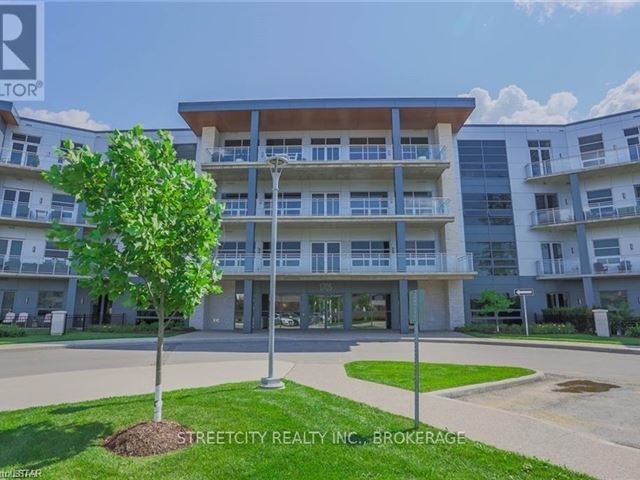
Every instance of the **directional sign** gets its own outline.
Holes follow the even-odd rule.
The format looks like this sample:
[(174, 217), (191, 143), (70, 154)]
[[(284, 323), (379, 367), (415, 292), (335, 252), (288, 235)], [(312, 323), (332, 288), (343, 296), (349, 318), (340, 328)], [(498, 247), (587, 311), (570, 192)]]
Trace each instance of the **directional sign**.
[(518, 288), (514, 290), (514, 294), (518, 296), (530, 296), (534, 295), (534, 289), (532, 288)]

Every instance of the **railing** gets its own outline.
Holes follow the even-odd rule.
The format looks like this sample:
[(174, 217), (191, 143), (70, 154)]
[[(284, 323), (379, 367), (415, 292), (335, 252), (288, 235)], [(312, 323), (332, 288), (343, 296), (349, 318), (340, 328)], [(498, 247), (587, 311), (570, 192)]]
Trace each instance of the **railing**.
[(617, 218), (635, 217), (640, 215), (640, 205), (635, 203), (624, 205), (615, 204), (611, 202), (605, 202), (599, 204), (593, 205), (584, 211), (585, 220), (595, 220)]
[(25, 274), (52, 275), (70, 275), (70, 270), (69, 261), (65, 259), (53, 258), (33, 258), (9, 255), (0, 256), (0, 273)]
[(546, 259), (537, 261), (537, 272), (538, 276), (569, 276), (580, 275), (581, 273), (580, 263), (578, 259)]
[[(394, 273), (399, 272), (422, 273), (470, 273), (474, 271), (472, 254), (468, 253), (460, 255), (454, 254), (430, 253), (409, 253), (405, 254), (377, 253), (325, 254), (293, 254), (279, 254), (276, 258), (276, 266), (279, 274), (365, 273)], [(247, 267), (253, 265), (253, 272), (268, 273), (270, 269), (270, 258), (269, 254), (246, 255), (234, 253), (219, 253), (215, 256), (221, 269), (228, 273), (244, 272)]]
[[(366, 216), (390, 216), (395, 215), (394, 200), (390, 197), (377, 197), (351, 198), (346, 196), (342, 198), (287, 198), (278, 200), (278, 215), (288, 217), (302, 216), (311, 217)], [(404, 200), (404, 215), (420, 217), (437, 217), (450, 215), (449, 198), (432, 197), (430, 198), (408, 198)], [(247, 199), (232, 200), (220, 200), (225, 203), (224, 217), (242, 217), (247, 215)], [(256, 216), (270, 216), (272, 211), (272, 200), (262, 200), (257, 201)]]
[(526, 174), (527, 178), (535, 178), (560, 173), (601, 168), (614, 165), (636, 162), (640, 161), (640, 145), (633, 145), (607, 150), (601, 150), (584, 154), (526, 164)]
[[(386, 161), (447, 162), (446, 147), (434, 144), (427, 144), (423, 145), (402, 145), (400, 154), (400, 158), (394, 158), (393, 149), (388, 145), (307, 145), (285, 146), (258, 146), (258, 156), (256, 162), (265, 162), (267, 158), (275, 156), (285, 156), (291, 162), (312, 162), (361, 161), (365, 162)], [(249, 162), (250, 147), (213, 147), (207, 149), (210, 163), (218, 163)]]
[(4, 200), (0, 202), (0, 217), (50, 222), (56, 220), (62, 223), (74, 223), (75, 215), (74, 209), (69, 210), (62, 207), (55, 207), (38, 205), (34, 206), (26, 202), (19, 202)]
[(640, 256), (636, 256), (618, 255), (619, 256), (601, 257), (596, 258), (592, 265), (592, 273), (596, 275), (629, 274), (636, 274), (640, 273)]
[(535, 226), (552, 225), (575, 222), (575, 218), (571, 208), (554, 208), (550, 209), (535, 210), (531, 212), (531, 225)]
[(55, 156), (18, 150), (6, 149), (2, 149), (0, 152), (0, 163), (18, 166), (22, 166), (42, 169), (47, 170), (53, 165), (61, 165), (62, 161), (59, 157)]

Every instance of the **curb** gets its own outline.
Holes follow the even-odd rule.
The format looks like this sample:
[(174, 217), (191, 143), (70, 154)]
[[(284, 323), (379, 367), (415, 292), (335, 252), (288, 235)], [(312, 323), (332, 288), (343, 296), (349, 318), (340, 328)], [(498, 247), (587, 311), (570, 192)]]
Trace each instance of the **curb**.
[(545, 377), (544, 373), (536, 370), (535, 373), (526, 376), (502, 380), (494, 382), (451, 388), (428, 393), (427, 395), (432, 395), (449, 398), (453, 399), (473, 394), (484, 393), (513, 387), (543, 380)]

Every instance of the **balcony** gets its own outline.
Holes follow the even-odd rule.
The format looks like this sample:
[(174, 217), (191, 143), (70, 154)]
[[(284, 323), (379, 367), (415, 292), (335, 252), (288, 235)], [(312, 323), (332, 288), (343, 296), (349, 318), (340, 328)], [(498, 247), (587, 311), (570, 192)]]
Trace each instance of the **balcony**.
[(538, 277), (542, 279), (549, 278), (567, 278), (571, 279), (583, 276), (589, 276), (594, 278), (612, 276), (623, 276), (640, 275), (640, 256), (635, 256), (619, 255), (617, 256), (597, 258), (593, 260), (590, 266), (591, 272), (583, 272), (578, 259), (548, 259), (536, 261), (537, 273)]
[(33, 276), (69, 276), (71, 273), (68, 259), (52, 258), (45, 258), (27, 257), (8, 255), (0, 256), (0, 276), (28, 275)]
[(571, 208), (553, 208), (551, 209), (545, 209), (535, 210), (531, 212), (531, 227), (543, 227), (567, 224), (575, 223), (575, 218)]
[(581, 273), (580, 263), (578, 259), (544, 259), (536, 262), (537, 275), (540, 277), (579, 277)]
[[(377, 221), (383, 222), (394, 221), (401, 218), (411, 222), (442, 224), (454, 221), (449, 209), (450, 199), (437, 197), (404, 199), (404, 214), (396, 215), (395, 210), (395, 201), (391, 198), (376, 197), (368, 198), (339, 198), (321, 197), (323, 198), (280, 199), (278, 203), (278, 210), (279, 222), (286, 223), (320, 223), (330, 221), (368, 222)], [(257, 201), (256, 216), (247, 217), (247, 199), (235, 199), (225, 201), (225, 209), (223, 215), (227, 223), (242, 222), (248, 220), (262, 222), (270, 221), (272, 210), (272, 200), (261, 200)]]
[[(349, 254), (282, 254), (277, 256), (276, 263), (278, 275), (296, 278), (326, 276), (369, 277), (373, 275), (392, 278), (412, 278), (431, 277), (448, 278), (452, 277), (469, 279), (475, 276), (472, 253), (463, 255), (434, 253), (430, 254), (361, 254), (351, 253)], [(268, 276), (270, 268), (270, 258), (268, 254), (262, 255), (225, 254), (221, 253), (216, 256), (220, 267), (226, 275), (255, 276)]]
[(590, 172), (607, 168), (622, 167), (630, 165), (635, 165), (640, 166), (640, 145), (634, 145), (608, 150), (601, 150), (585, 154), (526, 164), (526, 179), (546, 178), (574, 173)]
[(0, 167), (4, 169), (19, 169), (23, 175), (31, 172), (32, 176), (41, 177), (41, 172), (49, 170), (53, 165), (61, 165), (62, 161), (58, 156), (44, 155), (39, 153), (8, 149), (2, 149), (0, 152)]
[(593, 205), (584, 211), (584, 217), (586, 222), (614, 221), (640, 217), (640, 204), (637, 202), (622, 204), (608, 202)]
[(75, 224), (75, 207), (37, 205), (33, 205), (29, 203), (4, 200), (0, 202), (0, 222), (17, 225), (50, 223), (56, 220), (63, 224)]

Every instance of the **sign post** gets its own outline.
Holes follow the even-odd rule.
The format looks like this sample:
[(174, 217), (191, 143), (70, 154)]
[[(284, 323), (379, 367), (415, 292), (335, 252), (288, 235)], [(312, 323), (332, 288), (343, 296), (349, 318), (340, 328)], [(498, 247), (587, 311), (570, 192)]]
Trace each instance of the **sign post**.
[(520, 297), (521, 301), (521, 308), (523, 312), (523, 317), (525, 325), (525, 330), (526, 336), (529, 336), (529, 329), (527, 313), (526, 304), (526, 296), (534, 296), (534, 288), (518, 288), (514, 290), (514, 294)]
[(420, 369), (419, 346), (419, 327), (420, 319), (424, 318), (425, 308), (425, 291), (421, 289), (410, 291), (409, 318), (410, 324), (413, 324), (414, 330), (414, 417), (414, 427), (418, 430), (420, 422), (419, 418), (420, 414), (419, 402), (420, 400)]

